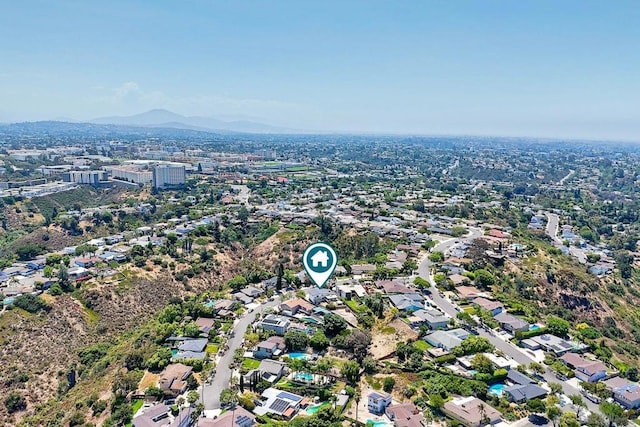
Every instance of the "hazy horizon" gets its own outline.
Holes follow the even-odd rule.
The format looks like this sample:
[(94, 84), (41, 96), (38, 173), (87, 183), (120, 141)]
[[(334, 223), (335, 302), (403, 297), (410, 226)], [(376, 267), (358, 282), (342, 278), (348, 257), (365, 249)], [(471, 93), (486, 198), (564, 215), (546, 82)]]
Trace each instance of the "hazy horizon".
[(84, 121), (107, 116), (127, 116), (161, 108), (186, 116), (216, 117), (226, 121), (248, 120), (296, 130), (337, 133), (432, 135), (464, 135), (640, 141), (640, 82), (636, 77), (640, 56), (638, 51), (640, 10), (632, 0), (609, 4), (593, 1), (462, 1), (456, 2), (412, 1), (397, 3), (379, 1), (303, 3), (287, 1), (268, 3), (248, 1), (211, 4), (194, 0), (175, 4), (144, 1), (117, 1), (102, 4), (68, 0), (54, 3), (33, 0), (6, 4), (0, 19), (0, 39), (4, 60), (0, 75), (0, 122), (66, 119)]

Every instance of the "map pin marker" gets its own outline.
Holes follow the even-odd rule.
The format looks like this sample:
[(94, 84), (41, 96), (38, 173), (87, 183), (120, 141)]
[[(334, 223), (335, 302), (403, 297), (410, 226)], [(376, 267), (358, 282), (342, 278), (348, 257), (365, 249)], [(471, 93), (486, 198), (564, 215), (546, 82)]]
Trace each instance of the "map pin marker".
[(323, 287), (331, 276), (337, 265), (338, 259), (334, 249), (330, 246), (324, 243), (313, 243), (305, 251), (303, 255), (303, 264), (307, 274), (318, 287)]

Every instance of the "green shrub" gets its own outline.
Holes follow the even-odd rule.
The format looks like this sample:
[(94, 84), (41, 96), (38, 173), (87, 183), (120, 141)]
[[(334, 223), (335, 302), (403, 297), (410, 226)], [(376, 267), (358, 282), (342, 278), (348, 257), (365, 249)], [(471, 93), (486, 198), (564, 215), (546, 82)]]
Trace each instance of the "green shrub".
[(4, 399), (4, 403), (6, 408), (9, 413), (17, 412), (26, 409), (27, 403), (26, 405), (26, 400), (22, 394), (16, 391), (11, 391)]
[(14, 301), (14, 306), (22, 309), (31, 313), (36, 313), (40, 311), (50, 311), (50, 306), (43, 301), (40, 297), (29, 294), (25, 294), (17, 297)]

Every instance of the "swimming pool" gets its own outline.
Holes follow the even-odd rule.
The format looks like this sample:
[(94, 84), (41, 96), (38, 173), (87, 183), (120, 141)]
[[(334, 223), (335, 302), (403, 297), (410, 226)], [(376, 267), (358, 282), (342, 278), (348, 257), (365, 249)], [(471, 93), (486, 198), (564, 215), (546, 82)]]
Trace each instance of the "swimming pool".
[(295, 380), (311, 382), (314, 379), (313, 374), (306, 372), (297, 372), (294, 374), (294, 378)]
[(210, 300), (208, 301), (203, 305), (208, 308), (209, 308), (213, 307), (216, 303), (216, 301), (214, 300)]
[(498, 383), (491, 386), (490, 385), (488, 392), (491, 394), (499, 397), (502, 396), (505, 385), (500, 383)]
[(393, 425), (391, 424), (390, 424), (385, 421), (379, 421), (367, 420), (366, 424), (367, 426), (380, 427), (388, 427)]
[(540, 325), (536, 324), (532, 324), (531, 326), (530, 324), (529, 330), (532, 331), (538, 330), (540, 327)]
[(319, 410), (321, 408), (330, 405), (330, 403), (328, 402), (324, 402), (317, 405), (311, 406), (307, 408), (305, 412), (310, 415), (312, 415), (316, 414)]
[(307, 354), (305, 353), (295, 352), (293, 353), (289, 353), (287, 356), (292, 359), (307, 359)]

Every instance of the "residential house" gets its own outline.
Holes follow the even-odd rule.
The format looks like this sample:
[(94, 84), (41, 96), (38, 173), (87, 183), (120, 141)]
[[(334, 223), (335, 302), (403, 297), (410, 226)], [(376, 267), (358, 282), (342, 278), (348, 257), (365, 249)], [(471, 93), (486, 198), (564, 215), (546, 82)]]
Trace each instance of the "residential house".
[(122, 262), (126, 261), (127, 257), (123, 254), (115, 251), (106, 251), (98, 255), (99, 259), (105, 262), (109, 262), (114, 261), (119, 263)]
[(460, 298), (466, 300), (472, 300), (476, 298), (484, 295), (484, 292), (475, 287), (471, 286), (456, 286), (456, 290)]
[(537, 383), (531, 378), (515, 369), (513, 369), (508, 371), (506, 380), (513, 384), (519, 385), (532, 384)]
[(29, 269), (34, 270), (40, 270), (44, 268), (46, 264), (46, 259), (44, 258), (40, 258), (33, 260), (29, 261), (26, 265)]
[(220, 317), (229, 317), (234, 315), (233, 311), (238, 303), (237, 301), (227, 300), (218, 300), (213, 304), (212, 308), (216, 315)]
[(355, 297), (361, 298), (366, 297), (367, 293), (365, 289), (362, 285), (355, 283), (344, 283), (342, 284), (337, 284), (336, 289), (339, 297), (345, 299), (349, 300)]
[(204, 360), (207, 356), (205, 349), (208, 343), (208, 338), (200, 338), (198, 339), (186, 339), (178, 344), (177, 351), (171, 358), (172, 361), (176, 361), (194, 359)]
[(500, 324), (501, 328), (508, 332), (513, 334), (517, 331), (528, 331), (530, 326), (529, 323), (509, 313), (505, 312), (501, 312), (494, 316), (495, 320)]
[(337, 276), (343, 276), (347, 275), (347, 271), (345, 267), (343, 266), (337, 266), (334, 271)]
[(307, 301), (301, 298), (296, 298), (291, 300), (281, 303), (279, 307), (282, 314), (289, 316), (293, 316), (300, 312), (307, 314), (311, 314), (313, 310), (314, 306)]
[(139, 415), (133, 418), (132, 423), (133, 427), (167, 427), (171, 425), (171, 410), (169, 406), (163, 404), (159, 404), (146, 409)]
[(167, 365), (161, 373), (158, 382), (158, 387), (165, 391), (175, 395), (183, 394), (187, 388), (187, 378), (192, 374), (192, 367), (179, 363)]
[(255, 415), (238, 405), (234, 410), (226, 411), (215, 419), (205, 418), (198, 419), (198, 427), (252, 427), (256, 425)]
[(273, 383), (277, 382), (281, 377), (287, 373), (287, 364), (276, 360), (264, 359), (260, 363), (258, 368), (249, 372), (245, 375), (245, 379), (249, 381), (253, 378), (255, 383), (262, 381)]
[(427, 325), (431, 329), (445, 329), (448, 327), (450, 319), (440, 311), (435, 309), (419, 309), (414, 312), (409, 316), (408, 320), (412, 327), (419, 327), (423, 325)]
[(416, 311), (421, 309), (425, 307), (425, 302), (423, 296), (417, 293), (412, 293), (410, 294), (400, 294), (390, 295), (389, 299), (394, 306), (399, 310), (404, 311)]
[(629, 383), (618, 387), (613, 390), (613, 397), (615, 401), (619, 403), (623, 406), (628, 409), (634, 409), (640, 407), (640, 385), (636, 383)]
[(580, 345), (574, 344), (568, 341), (550, 334), (545, 334), (527, 339), (521, 341), (521, 345), (532, 350), (536, 350), (541, 348), (549, 352), (554, 352), (558, 357), (570, 351), (583, 349), (587, 347), (586, 345)]
[(284, 316), (280, 316), (272, 314), (270, 314), (257, 323), (258, 327), (260, 327), (264, 330), (271, 331), (275, 332), (278, 335), (284, 336), (288, 329), (290, 324), (290, 320)]
[(311, 303), (317, 305), (325, 301), (328, 297), (334, 293), (329, 289), (324, 288), (320, 288), (316, 286), (312, 287), (304, 288), (303, 290), (305, 293), (305, 299)]
[(291, 419), (299, 410), (304, 397), (274, 388), (268, 388), (261, 394), (261, 401), (257, 404), (253, 412), (258, 415), (263, 415), (269, 413), (281, 416), (286, 419)]
[(77, 258), (74, 262), (77, 266), (85, 268), (89, 268), (94, 267), (96, 263), (100, 261), (100, 259), (96, 257), (86, 258)]
[(445, 402), (443, 410), (445, 414), (458, 421), (468, 427), (478, 427), (490, 424), (491, 425), (499, 423), (502, 419), (500, 412), (488, 404), (475, 397), (463, 397), (455, 398), (449, 401)]
[(215, 324), (215, 319), (211, 318), (209, 318), (199, 317), (195, 322), (195, 323), (199, 328), (200, 332), (204, 334), (209, 334), (209, 333), (213, 328)]
[(278, 277), (276, 276), (274, 276), (261, 282), (264, 289), (275, 289), (278, 281)]
[(530, 383), (526, 384), (516, 384), (503, 387), (503, 392), (510, 402), (521, 403), (526, 402), (530, 400), (539, 398), (543, 398), (548, 394), (547, 390), (537, 385), (537, 384)]
[(455, 286), (459, 286), (468, 283), (470, 283), (470, 279), (466, 276), (460, 275), (462, 274), (451, 274), (448, 278), (453, 284)]
[(253, 357), (257, 359), (263, 359), (275, 357), (279, 356), (283, 353), (286, 348), (283, 338), (278, 336), (272, 336), (267, 339), (257, 344), (255, 349), (253, 353)]
[(600, 361), (588, 360), (577, 354), (572, 352), (568, 352), (561, 356), (560, 359), (570, 367), (574, 368), (575, 377), (581, 381), (588, 382), (596, 382), (607, 377), (607, 367)]
[(241, 304), (246, 305), (251, 304), (254, 300), (254, 298), (247, 295), (241, 292), (237, 292), (232, 294), (232, 297), (236, 300), (240, 302)]
[(411, 289), (402, 283), (398, 281), (383, 280), (381, 281), (376, 281), (375, 284), (378, 288), (383, 290), (387, 294), (405, 294), (414, 293), (415, 291)]
[(254, 299), (262, 295), (263, 291), (252, 286), (248, 286), (240, 290), (240, 292)]
[(392, 398), (390, 394), (381, 394), (377, 392), (371, 392), (368, 397), (368, 406), (367, 404), (368, 411), (374, 414), (380, 415), (384, 413), (386, 408), (391, 404)]
[(90, 278), (90, 274), (88, 270), (86, 268), (82, 267), (73, 267), (68, 270), (69, 277), (71, 280), (80, 281), (86, 280)]
[(615, 389), (623, 387), (634, 384), (634, 383), (622, 377), (615, 376), (602, 381), (605, 386), (605, 389), (611, 393), (613, 393)]
[(404, 403), (402, 404), (391, 404), (386, 408), (385, 413), (390, 420), (393, 421), (395, 427), (424, 427), (424, 417), (418, 408), (412, 403)]
[(25, 276), (31, 273), (32, 271), (27, 266), (21, 265), (13, 265), (13, 266), (5, 268), (3, 271), (3, 273), (2, 277), (6, 280), (12, 277), (20, 275), (21, 276)]
[(452, 330), (446, 331), (437, 330), (426, 336), (425, 336), (424, 340), (430, 344), (434, 347), (443, 349), (449, 351), (455, 347), (461, 344), (463, 340), (467, 338), (469, 334), (466, 330), (460, 328)]
[(489, 300), (483, 297), (478, 297), (472, 300), (472, 304), (477, 306), (492, 313), (493, 317), (503, 311), (503, 306), (500, 302)]
[(498, 239), (508, 239), (510, 236), (511, 235), (507, 233), (497, 229), (491, 229), (488, 233), (489, 236)]
[(351, 271), (354, 276), (370, 275), (371, 274), (376, 271), (376, 266), (372, 264), (355, 264), (351, 266)]

